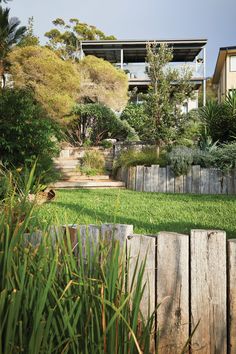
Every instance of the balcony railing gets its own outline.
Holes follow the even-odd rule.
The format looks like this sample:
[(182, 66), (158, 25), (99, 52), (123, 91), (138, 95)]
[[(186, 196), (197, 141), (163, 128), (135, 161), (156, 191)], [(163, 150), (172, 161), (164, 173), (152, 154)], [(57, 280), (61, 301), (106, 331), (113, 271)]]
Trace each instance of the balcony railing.
[[(128, 78), (133, 81), (136, 80), (140, 80), (144, 81), (149, 79), (147, 72), (148, 64), (144, 63), (133, 63), (125, 64), (124, 62), (123, 66), (123, 70), (127, 73)], [(199, 79), (204, 77), (204, 64), (202, 63), (180, 63), (172, 62), (167, 65), (167, 68), (171, 68), (179, 70), (181, 72), (185, 71), (187, 67), (192, 73), (192, 78), (195, 79)], [(121, 64), (116, 64), (115, 66), (119, 68), (121, 68)]]

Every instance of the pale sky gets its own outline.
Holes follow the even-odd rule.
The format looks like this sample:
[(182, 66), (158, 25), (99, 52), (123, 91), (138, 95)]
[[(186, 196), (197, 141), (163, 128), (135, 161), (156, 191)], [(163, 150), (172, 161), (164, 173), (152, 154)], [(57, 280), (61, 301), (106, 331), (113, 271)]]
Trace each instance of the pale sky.
[(77, 18), (84, 22), (97, 26), (107, 34), (113, 34), (119, 39), (200, 39), (198, 38), (208, 39), (207, 52), (207, 73), (210, 77), (213, 73), (218, 53), (219, 47), (236, 45), (236, 0), (142, 0), (42, 0), (13, 0), (7, 4), (11, 9), (11, 16), (18, 16), (23, 24), (26, 25), (29, 17), (33, 15), (35, 23), (35, 34), (38, 35), (43, 43), (45, 42), (44, 33), (52, 28), (51, 21), (58, 17), (62, 18), (66, 20), (70, 18)]

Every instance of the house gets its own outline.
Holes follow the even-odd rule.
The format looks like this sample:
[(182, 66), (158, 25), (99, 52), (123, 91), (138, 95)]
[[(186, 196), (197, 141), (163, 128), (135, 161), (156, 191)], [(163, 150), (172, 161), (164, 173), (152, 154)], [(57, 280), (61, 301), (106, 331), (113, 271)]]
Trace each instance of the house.
[(147, 65), (146, 60), (147, 52), (146, 47), (148, 42), (154, 42), (160, 45), (162, 43), (166, 43), (173, 48), (173, 60), (169, 65), (180, 70), (184, 65), (188, 65), (192, 71), (192, 82), (196, 91), (195, 99), (187, 101), (183, 108), (186, 113), (190, 110), (198, 107), (198, 90), (201, 85), (203, 86), (203, 98), (204, 104), (206, 99), (206, 62), (205, 47), (208, 40), (202, 39), (189, 40), (184, 40), (94, 40), (86, 40), (81, 42), (81, 51), (82, 55), (92, 55), (106, 60), (127, 73), (129, 80), (129, 89), (131, 90), (137, 88), (138, 92), (145, 92), (150, 84), (150, 80), (147, 74)]
[(236, 89), (236, 46), (232, 46), (230, 47), (224, 47), (220, 48), (218, 56), (214, 74), (213, 79), (213, 84), (217, 85), (218, 91), (218, 100), (220, 103), (231, 90)]

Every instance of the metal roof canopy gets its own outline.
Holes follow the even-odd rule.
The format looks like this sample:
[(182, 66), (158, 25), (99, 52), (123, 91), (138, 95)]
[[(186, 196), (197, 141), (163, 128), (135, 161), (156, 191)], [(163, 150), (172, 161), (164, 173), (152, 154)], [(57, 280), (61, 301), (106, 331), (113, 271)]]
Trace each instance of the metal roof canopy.
[(155, 42), (159, 45), (162, 43), (166, 43), (173, 48), (173, 62), (193, 62), (197, 55), (201, 52), (202, 48), (206, 45), (207, 41), (206, 39), (195, 39), (193, 40), (114, 40), (92, 41), (82, 41), (82, 48), (86, 56), (87, 55), (93, 55), (97, 57), (102, 58), (112, 63), (118, 63), (120, 60), (120, 50), (123, 49), (124, 61), (126, 63), (145, 62), (146, 58), (146, 46), (148, 42), (151, 43)]

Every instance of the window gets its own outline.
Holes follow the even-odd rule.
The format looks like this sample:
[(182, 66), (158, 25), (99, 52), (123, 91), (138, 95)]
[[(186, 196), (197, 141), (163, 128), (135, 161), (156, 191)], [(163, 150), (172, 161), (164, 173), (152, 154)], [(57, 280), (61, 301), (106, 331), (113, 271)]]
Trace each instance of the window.
[(236, 71), (236, 55), (232, 55), (231, 57), (230, 55), (230, 71), (233, 72), (231, 71)]

